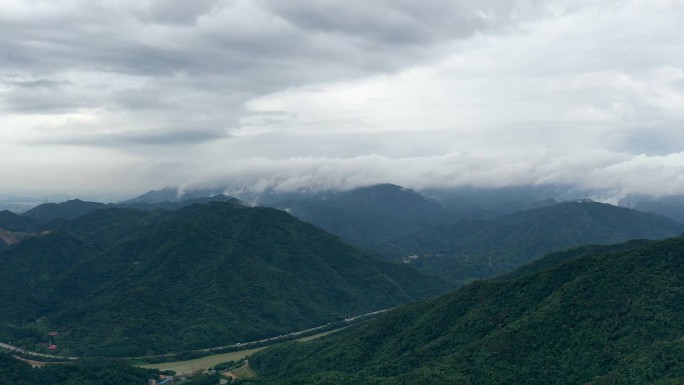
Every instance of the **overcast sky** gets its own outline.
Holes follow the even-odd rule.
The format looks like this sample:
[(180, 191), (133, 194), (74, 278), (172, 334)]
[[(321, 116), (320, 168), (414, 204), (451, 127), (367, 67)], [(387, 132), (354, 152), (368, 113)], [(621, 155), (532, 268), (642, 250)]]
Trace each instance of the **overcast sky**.
[(568, 184), (622, 196), (633, 193), (664, 195), (684, 192), (684, 1), (442, 0), (321, 1), (309, 0), (188, 1), (148, 0), (1, 0), (0, 13), (0, 193), (53, 192), (131, 195), (166, 186), (240, 185), (259, 189), (348, 188), (386, 181), (413, 188), (470, 185)]

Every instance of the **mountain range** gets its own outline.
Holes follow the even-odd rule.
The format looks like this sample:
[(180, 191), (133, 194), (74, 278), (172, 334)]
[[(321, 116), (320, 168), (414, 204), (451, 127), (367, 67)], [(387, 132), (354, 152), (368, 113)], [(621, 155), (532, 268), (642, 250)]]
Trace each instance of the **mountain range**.
[[(525, 189), (508, 189), (505, 197), (498, 193), (466, 190), (442, 191), (427, 190), (434, 199), (415, 191), (391, 184), (382, 184), (342, 192), (295, 195), (283, 195), (288, 199), (268, 204), (323, 229), (364, 250), (383, 255), (387, 260), (404, 262), (426, 272), (460, 284), (474, 279), (491, 277), (506, 272), (551, 252), (589, 243), (610, 244), (638, 238), (660, 239), (684, 233), (684, 224), (665, 217), (616, 206), (585, 200), (558, 202), (552, 199), (533, 200), (556, 192)], [(106, 205), (99, 203), (74, 200), (58, 204), (43, 204), (21, 215), (49, 228), (50, 222), (74, 218), (94, 210), (107, 207), (174, 210), (191, 204), (212, 201), (239, 202), (233, 198), (221, 194), (207, 197), (199, 197), (215, 191), (201, 190), (180, 193), (176, 188), (149, 192), (125, 202)]]
[(479, 221), (465, 221), (432, 227), (418, 232), (394, 239), (378, 250), (388, 255), (400, 255), (409, 256), (405, 261), (424, 271), (457, 282), (466, 282), (473, 279), (491, 277), (506, 272), (551, 252), (586, 244), (610, 244), (638, 238), (659, 239), (681, 235), (684, 231), (684, 224), (662, 216), (590, 201), (578, 201), (562, 203), (530, 210), (524, 210), (489, 220)]
[(0, 252), (0, 340), (10, 340), (36, 348), (49, 331), (58, 331), (60, 349), (73, 354), (131, 356), (210, 347), (270, 337), (433, 296), (448, 291), (452, 285), (419, 273), (410, 267), (384, 261), (344, 243), (337, 238), (280, 210), (247, 207), (237, 201), (195, 204), (171, 211), (110, 208), (97, 210), (70, 220), (54, 221), (49, 233), (28, 238)]
[[(518, 201), (494, 207), (493, 202), (498, 196), (480, 198), (490, 210), (481, 209), (467, 202), (456, 209), (455, 197), (462, 198), (466, 195), (440, 195), (433, 191), (434, 200), (419, 193), (393, 185), (386, 184), (278, 203), (273, 206), (286, 210), (301, 219), (324, 229), (359, 247), (382, 254), (389, 260), (402, 261), (426, 272), (459, 284), (475, 279), (491, 277), (507, 272), (548, 253), (585, 244), (610, 244), (638, 238), (651, 239), (663, 239), (684, 233), (684, 224), (663, 216), (586, 200), (559, 202), (550, 199), (531, 201), (541, 195), (533, 195), (525, 189), (509, 197)], [(516, 211), (512, 207), (526, 207)]]
[[(260, 375), (242, 382), (289, 384), (569, 384), (598, 385), (621, 384), (680, 384), (684, 378), (684, 328), (684, 236), (661, 240), (684, 233), (684, 224), (660, 215), (584, 200), (558, 202), (534, 190), (511, 190), (510, 201), (497, 194), (478, 196), (477, 191), (418, 191), (387, 184), (340, 192), (293, 194), (267, 193), (259, 208), (211, 190), (183, 192), (173, 189), (156, 190), (125, 202), (109, 204), (77, 200), (40, 205), (20, 215), (0, 210), (0, 340), (46, 353), (48, 333), (54, 331), (59, 354), (116, 357), (151, 355), (226, 345), (276, 336), (379, 310), (398, 307), (370, 321), (308, 343), (287, 343), (252, 355), (248, 365)], [(13, 359), (0, 357), (14, 368)]]
[(171, 210), (177, 209), (197, 203), (204, 203), (217, 201), (239, 203), (238, 199), (221, 194), (216, 195), (195, 197), (186, 197), (187, 199), (178, 200), (148, 201), (145, 199), (134, 199), (126, 202), (105, 204), (100, 202), (92, 202), (75, 199), (59, 203), (44, 203), (28, 210), (20, 215), (21, 217), (31, 219), (34, 223), (44, 225), (43, 227), (47, 228), (51, 227), (50, 223), (55, 221), (73, 219), (97, 210), (108, 208), (131, 208), (150, 211), (158, 209)]

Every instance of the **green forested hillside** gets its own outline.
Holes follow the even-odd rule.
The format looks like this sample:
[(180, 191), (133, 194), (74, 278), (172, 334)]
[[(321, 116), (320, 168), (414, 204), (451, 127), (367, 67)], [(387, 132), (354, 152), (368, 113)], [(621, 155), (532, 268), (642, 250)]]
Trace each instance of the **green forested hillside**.
[(30, 232), (34, 231), (35, 227), (31, 220), (19, 216), (12, 212), (5, 210), (0, 211), (0, 251), (9, 245), (20, 241), (30, 236)]
[(28, 232), (33, 230), (34, 226), (33, 222), (29, 219), (18, 215), (10, 211), (4, 210), (0, 212), (0, 229), (16, 232)]
[(521, 277), (526, 275), (543, 271), (554, 267), (564, 262), (575, 258), (600, 254), (625, 252), (644, 247), (657, 241), (638, 239), (622, 243), (607, 245), (588, 245), (580, 246), (549, 254), (541, 258), (520, 267), (509, 273), (496, 277), (499, 279), (509, 279)]
[(250, 365), (260, 373), (259, 383), (290, 384), (422, 384), (537, 385), (684, 384), (684, 238), (680, 237), (638, 246), (618, 247), (597, 254), (582, 255), (566, 261), (556, 258), (547, 270), (514, 275), (510, 278), (475, 282), (438, 299), (397, 309), (368, 324), (322, 339), (305, 343), (289, 343), (257, 353), (250, 359)]
[(684, 224), (656, 215), (589, 201), (569, 202), (531, 210), (526, 210), (491, 220), (467, 222), (439, 226), (387, 242), (385, 253), (389, 255), (417, 256), (413, 259), (407, 259), (413, 266), (430, 273), (458, 282), (467, 282), (473, 279), (491, 277), (511, 270), (551, 252), (586, 244), (608, 244), (622, 242), (632, 239), (660, 239), (681, 235), (684, 231)]
[(11, 340), (35, 349), (50, 330), (59, 331), (57, 342), (62, 354), (113, 355), (133, 356), (224, 345), (267, 337), (315, 326), (338, 319), (437, 295), (451, 289), (449, 284), (420, 274), (408, 267), (382, 261), (343, 243), (338, 239), (281, 211), (264, 208), (249, 208), (233, 203), (213, 203), (187, 207), (176, 211), (100, 210), (60, 224), (49, 234), (32, 238), (4, 250), (0, 255), (0, 340)]
[(126, 365), (121, 362), (86, 359), (65, 365), (49, 365), (39, 368), (33, 368), (28, 364), (0, 351), (0, 385), (37, 385), (41, 384), (60, 385), (139, 385), (146, 384), (149, 378), (158, 378), (159, 372), (155, 370), (137, 368)]

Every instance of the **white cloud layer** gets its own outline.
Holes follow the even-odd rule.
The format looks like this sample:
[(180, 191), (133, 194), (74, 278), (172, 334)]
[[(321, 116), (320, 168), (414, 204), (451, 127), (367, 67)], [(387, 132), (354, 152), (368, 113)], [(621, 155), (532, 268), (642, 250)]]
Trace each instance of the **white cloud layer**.
[(493, 186), (532, 184), (567, 184), (621, 196), (633, 193), (659, 195), (684, 194), (684, 42), (684, 2), (675, 0), (569, 1), (334, 1), (139, 1), (93, 2), (84, 0), (34, 1), (6, 0), (0, 7), (0, 116), (0, 193), (46, 191), (131, 194), (166, 185), (239, 185), (280, 190), (346, 188), (388, 181), (414, 188), (459, 185)]

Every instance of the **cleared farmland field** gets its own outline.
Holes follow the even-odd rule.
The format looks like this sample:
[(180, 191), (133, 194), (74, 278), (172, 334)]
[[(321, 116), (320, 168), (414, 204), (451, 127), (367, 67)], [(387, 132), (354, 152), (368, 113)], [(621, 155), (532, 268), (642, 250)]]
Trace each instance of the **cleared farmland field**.
[[(170, 370), (175, 371), (177, 375), (190, 374), (198, 370), (206, 370), (220, 363), (230, 361), (237, 361), (246, 357), (258, 351), (268, 348), (270, 346), (265, 346), (256, 348), (208, 356), (190, 360), (154, 364), (138, 365), (138, 367), (163, 370)], [(335, 332), (342, 329), (333, 330), (297, 339), (295, 341), (306, 341), (321, 337)]]

